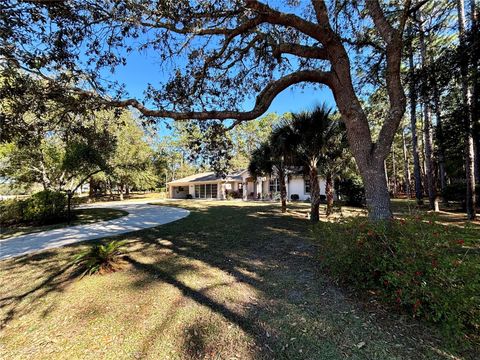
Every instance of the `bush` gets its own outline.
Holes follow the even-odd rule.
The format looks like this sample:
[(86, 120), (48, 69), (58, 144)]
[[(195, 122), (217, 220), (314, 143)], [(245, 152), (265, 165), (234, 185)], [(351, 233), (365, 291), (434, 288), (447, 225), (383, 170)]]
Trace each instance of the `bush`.
[(291, 194), (291, 200), (294, 201), (298, 201), (299, 199), (299, 195), (297, 194)]
[(67, 199), (64, 193), (46, 190), (33, 194), (29, 199), (27, 199), (23, 214), (23, 218), (25, 222), (32, 222), (42, 224), (47, 224), (57, 222), (65, 218), (66, 214)]
[[(465, 206), (466, 196), (466, 185), (463, 181), (462, 183), (458, 183), (450, 184), (446, 186), (442, 193), (443, 198), (447, 201), (457, 202), (461, 202), (463, 206)], [(478, 183), (476, 186), (476, 200), (478, 204), (480, 201), (480, 186)]]
[(363, 206), (365, 203), (365, 190), (361, 181), (356, 179), (345, 179), (337, 182), (337, 193), (341, 200), (345, 200), (347, 205), (352, 206)]
[(83, 275), (103, 274), (113, 272), (119, 270), (121, 266), (121, 258), (123, 254), (122, 248), (125, 244), (125, 241), (117, 241), (113, 240), (106, 244), (95, 244), (85, 251), (81, 253), (74, 259), (74, 263), (78, 265)]
[(186, 199), (193, 199), (193, 196), (191, 194), (187, 194), (186, 197)]
[(6, 200), (0, 202), (0, 224), (4, 226), (10, 226), (24, 223), (45, 224), (55, 223), (66, 218), (66, 209), (67, 201), (64, 193), (46, 190), (34, 194), (30, 198), (23, 200)]
[(24, 221), (23, 216), (24, 210), (27, 202), (24, 200), (7, 199), (9, 200), (0, 201), (0, 225), (5, 226), (9, 226), (13, 225), (18, 224)]
[(315, 229), (315, 233), (320, 243), (322, 267), (338, 280), (359, 290), (367, 290), (386, 303), (407, 312), (412, 315), (441, 325), (444, 330), (460, 339), (463, 334), (478, 331), (480, 324), (480, 265), (477, 254), (469, 250), (464, 242), (469, 241), (458, 237), (458, 229), (437, 224), (431, 220), (411, 217), (406, 220), (393, 220), (388, 222), (370, 223), (366, 218), (357, 218), (343, 219), (336, 223), (326, 222), (319, 223)]

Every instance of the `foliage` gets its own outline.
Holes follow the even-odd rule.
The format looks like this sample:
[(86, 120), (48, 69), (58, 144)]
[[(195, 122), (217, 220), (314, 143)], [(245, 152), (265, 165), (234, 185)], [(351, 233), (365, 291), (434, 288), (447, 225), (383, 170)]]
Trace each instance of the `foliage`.
[(232, 152), (232, 157), (229, 166), (232, 170), (246, 169), (253, 153), (262, 143), (267, 142), (272, 130), (285, 119), (289, 117), (289, 114), (284, 114), (281, 116), (275, 113), (269, 113), (262, 117), (251, 121), (241, 123), (231, 130), (228, 135), (232, 140), (233, 147)]
[[(221, 121), (235, 120), (232, 126), (242, 121), (252, 120), (264, 114), (277, 96), (289, 87), (310, 84), (329, 87), (348, 128), (353, 152), (364, 178), (369, 179), (367, 191), (387, 193), (385, 179), (380, 175), (394, 135), (405, 110), (405, 98), (400, 76), (404, 31), (415, 9), (413, 3), (385, 2), (286, 1), (274, 4), (258, 1), (184, 1), (180, 7), (168, 1), (114, 4), (108, 3), (99, 7), (95, 1), (71, 1), (60, 5), (55, 2), (20, 2), (9, 0), (3, 6), (2, 39), (5, 43), (6, 66), (20, 68), (32, 77), (41, 77), (75, 99), (97, 100), (98, 105), (123, 108), (134, 107), (145, 117), (146, 122), (157, 123), (166, 117), (178, 120), (196, 119), (202, 122), (203, 135), (210, 142), (197, 148), (204, 154), (201, 158), (218, 172), (227, 166), (233, 143), (222, 135), (230, 125)], [(167, 78), (145, 84), (144, 99), (130, 98), (123, 84), (115, 80), (116, 70), (128, 63), (131, 53), (145, 52), (169, 74)], [(389, 111), (382, 119), (382, 136), (375, 140), (371, 136), (367, 115), (360, 101), (364, 94), (379, 87), (388, 88)], [(370, 205), (384, 211), (374, 211), (372, 216), (382, 218), (390, 216), (389, 205), (375, 203)], [(368, 196), (372, 201), (389, 200), (382, 196)], [(243, 110), (245, 103), (253, 103), (253, 109)], [(21, 95), (21, 89), (13, 88), (12, 93)], [(104, 76), (108, 70), (113, 76)]]
[(291, 198), (292, 201), (298, 201), (299, 199), (299, 195), (297, 194), (291, 194), (290, 198)]
[(22, 223), (49, 224), (60, 221), (65, 218), (66, 213), (65, 213), (67, 202), (65, 194), (61, 192), (57, 192), (49, 190), (45, 190), (36, 193), (27, 199), (23, 200), (6, 200), (0, 202), (0, 224), (5, 225), (14, 225)]
[(26, 204), (25, 200), (8, 199), (6, 200), (0, 201), (0, 225), (5, 226), (9, 226), (17, 224), (23, 222), (24, 217), (23, 215)]
[(74, 262), (83, 271), (83, 275), (103, 274), (113, 272), (119, 270), (120, 262), (121, 258), (124, 253), (123, 248), (126, 242), (113, 240), (105, 244), (95, 244), (75, 257)]
[(109, 158), (108, 164), (107, 177), (109, 181), (116, 184), (122, 193), (126, 187), (147, 190), (155, 188), (157, 180), (153, 161), (154, 159), (154, 154), (152, 149), (147, 141), (145, 132), (137, 123), (130, 112), (124, 112), (120, 117), (122, 124), (110, 130), (116, 141), (117, 145), (114, 151)]
[[(69, 189), (73, 191), (77, 188), (93, 174), (108, 168), (108, 159), (112, 154), (116, 144), (114, 139), (106, 124), (99, 125), (93, 118), (77, 118), (66, 124), (49, 119), (43, 122), (38, 119), (39, 123), (35, 127), (36, 131), (28, 139), (21, 136), (15, 137), (11, 142), (0, 145), (0, 176), (8, 180), (14, 186), (30, 186), (34, 184), (41, 184), (45, 190), (62, 190)], [(113, 115), (108, 118), (113, 121)]]
[[(460, 202), (464, 204), (466, 200), (466, 186), (465, 182), (458, 182), (447, 185), (442, 193), (443, 198), (447, 201)], [(476, 184), (476, 192), (477, 202), (480, 203), (480, 184)]]
[(373, 223), (362, 217), (342, 219), (336, 222), (318, 223), (315, 233), (320, 245), (321, 260), (324, 268), (340, 281), (362, 291), (367, 290), (387, 304), (399, 308), (415, 317), (423, 318), (431, 322), (438, 323), (445, 331), (456, 336), (457, 340), (463, 340), (462, 335), (476, 332), (480, 323), (480, 277), (480, 265), (477, 254), (470, 248), (478, 245), (478, 240), (461, 239), (456, 228), (439, 225), (432, 218), (412, 217)]
[(347, 205), (352, 206), (363, 206), (365, 203), (365, 190), (362, 183), (361, 179), (353, 177), (355, 178), (350, 178), (342, 179), (336, 182), (337, 194), (340, 196), (341, 200), (345, 200)]
[(57, 222), (65, 216), (65, 211), (67, 203), (65, 193), (48, 190), (44, 190), (34, 194), (26, 201), (27, 203), (24, 210), (24, 220), (28, 222), (33, 222), (42, 224), (46, 224), (54, 222)]

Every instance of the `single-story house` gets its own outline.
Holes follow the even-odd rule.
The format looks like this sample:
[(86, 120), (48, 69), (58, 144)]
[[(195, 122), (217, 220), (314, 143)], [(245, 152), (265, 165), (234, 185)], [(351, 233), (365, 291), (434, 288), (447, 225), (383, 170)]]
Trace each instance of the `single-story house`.
[[(202, 199), (215, 199), (240, 198), (244, 200), (265, 199), (274, 199), (279, 198), (280, 184), (276, 176), (254, 178), (249, 174), (248, 170), (242, 170), (222, 177), (218, 176), (213, 172), (207, 172), (193, 175), (172, 181), (167, 183), (169, 198), (183, 199), (187, 198)], [(308, 200), (310, 197), (310, 183), (308, 179), (301, 175), (291, 175), (286, 178), (287, 192), (287, 199), (291, 199), (291, 195), (296, 194), (299, 200)], [(320, 194), (325, 196), (325, 180), (319, 177)]]

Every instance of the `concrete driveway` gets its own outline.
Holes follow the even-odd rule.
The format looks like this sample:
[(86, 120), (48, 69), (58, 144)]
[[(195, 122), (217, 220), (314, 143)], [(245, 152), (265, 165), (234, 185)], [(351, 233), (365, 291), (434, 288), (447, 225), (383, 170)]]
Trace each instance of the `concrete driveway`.
[(113, 220), (96, 222), (96, 223), (74, 226), (18, 236), (0, 240), (0, 259), (9, 258), (33, 252), (62, 246), (82, 241), (90, 240), (117, 235), (157, 226), (181, 219), (189, 215), (189, 211), (181, 208), (167, 207), (147, 204), (155, 200), (138, 200), (136, 201), (112, 202), (105, 202), (81, 206), (81, 208), (113, 208), (128, 211), (128, 215)]

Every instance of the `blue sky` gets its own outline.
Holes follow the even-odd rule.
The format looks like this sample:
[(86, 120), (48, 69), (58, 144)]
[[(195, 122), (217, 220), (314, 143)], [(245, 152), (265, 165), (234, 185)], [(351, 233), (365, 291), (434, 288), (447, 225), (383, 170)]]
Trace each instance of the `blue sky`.
[[(143, 92), (146, 88), (148, 83), (152, 83), (155, 86), (166, 79), (167, 75), (156, 62), (155, 57), (150, 54), (132, 52), (127, 57), (127, 65), (122, 67), (117, 68), (113, 78), (121, 82), (125, 83), (129, 95), (141, 99), (143, 98)], [(296, 112), (312, 108), (315, 104), (320, 104), (324, 102), (331, 107), (335, 107), (335, 103), (331, 92), (327, 87), (318, 88), (308, 84), (304, 87), (291, 87), (286, 89), (275, 98), (268, 111), (280, 114), (287, 112)], [(246, 111), (253, 106), (253, 101), (243, 104)], [(165, 132), (165, 129), (161, 129), (160, 132)]]

